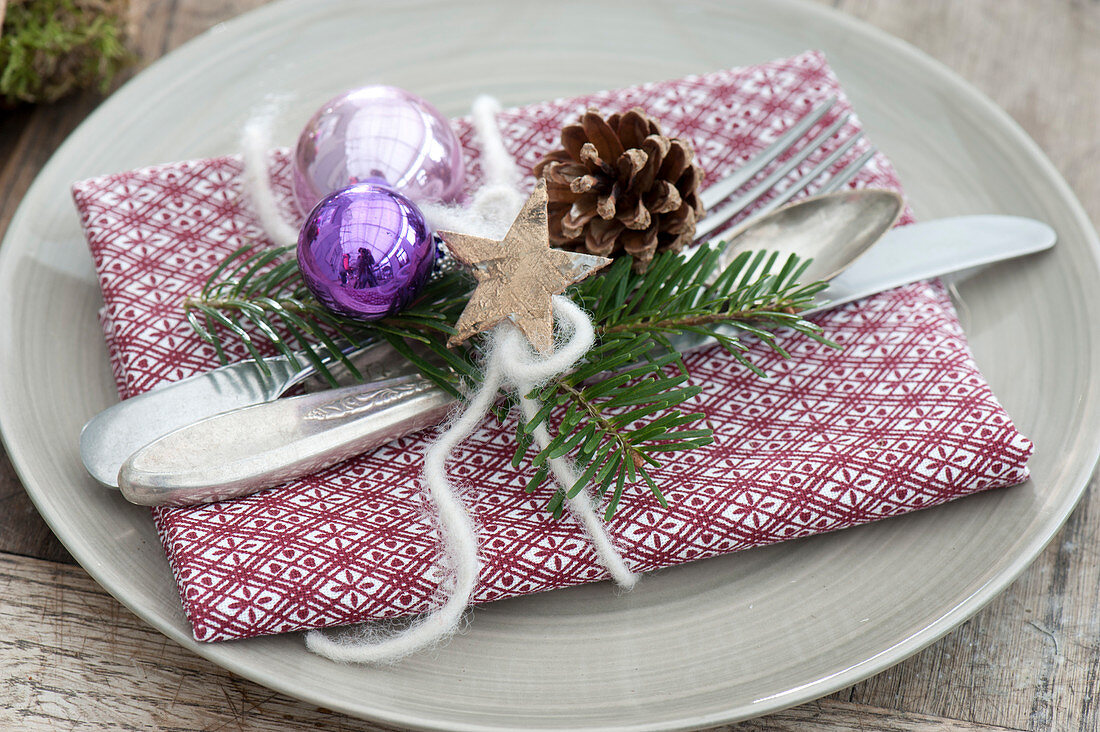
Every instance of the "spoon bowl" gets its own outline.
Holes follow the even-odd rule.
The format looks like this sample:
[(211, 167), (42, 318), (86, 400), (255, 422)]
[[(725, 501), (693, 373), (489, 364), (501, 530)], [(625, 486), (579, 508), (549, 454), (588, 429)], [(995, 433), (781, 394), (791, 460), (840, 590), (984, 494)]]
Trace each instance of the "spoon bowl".
[(729, 233), (718, 268), (723, 269), (742, 251), (778, 251), (777, 266), (781, 266), (790, 254), (812, 260), (800, 280), (805, 283), (831, 280), (847, 268), (861, 256), (893, 226), (903, 211), (904, 199), (893, 191), (874, 189), (859, 189), (820, 195), (789, 204), (758, 218), (750, 218)]

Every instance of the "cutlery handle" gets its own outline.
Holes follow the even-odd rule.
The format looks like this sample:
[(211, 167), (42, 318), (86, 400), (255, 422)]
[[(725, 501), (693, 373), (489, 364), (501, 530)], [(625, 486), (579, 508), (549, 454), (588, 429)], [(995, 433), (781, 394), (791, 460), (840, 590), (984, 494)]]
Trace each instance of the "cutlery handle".
[(195, 422), (168, 434), (139, 449), (124, 462), (117, 478), (126, 500), (142, 505), (191, 505), (244, 496), (320, 470), (398, 438), (441, 422), (456, 399), (417, 374), (389, 380), (283, 399), (236, 409)]
[(128, 456), (155, 437), (163, 435), (211, 415), (271, 399), (283, 392), (302, 370), (302, 365), (284, 356), (266, 358), (266, 372), (253, 361), (240, 362), (155, 388), (147, 392), (115, 404), (100, 412), (85, 424), (80, 434), (80, 452), (83, 463), (91, 476), (105, 486), (116, 488), (119, 469)]

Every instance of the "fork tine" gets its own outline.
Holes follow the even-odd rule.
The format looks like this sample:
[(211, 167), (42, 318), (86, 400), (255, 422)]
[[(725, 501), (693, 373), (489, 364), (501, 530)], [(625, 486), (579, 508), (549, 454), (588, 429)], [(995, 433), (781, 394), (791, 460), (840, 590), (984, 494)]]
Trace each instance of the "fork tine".
[[(810, 171), (796, 182), (780, 191), (778, 195), (763, 206), (753, 211), (753, 217), (762, 216), (789, 202), (796, 195), (807, 187), (830, 168), (862, 138), (862, 131), (858, 131), (838, 147)], [(826, 192), (820, 190), (818, 194)]]
[(759, 183), (744, 194), (727, 203), (717, 210), (711, 212), (701, 221), (696, 230), (696, 239), (701, 239), (722, 227), (732, 218), (772, 189), (780, 181), (808, 157), (819, 149), (848, 121), (850, 114), (844, 114), (824, 130)]
[(855, 160), (829, 179), (816, 194), (822, 195), (836, 191), (851, 180), (870, 160), (877, 152), (876, 148), (872, 146)]
[(837, 97), (831, 97), (797, 122), (787, 131), (766, 148), (748, 161), (729, 176), (709, 187), (701, 193), (700, 198), (704, 207), (709, 210), (735, 192), (804, 136), (807, 131), (822, 118), (837, 101)]

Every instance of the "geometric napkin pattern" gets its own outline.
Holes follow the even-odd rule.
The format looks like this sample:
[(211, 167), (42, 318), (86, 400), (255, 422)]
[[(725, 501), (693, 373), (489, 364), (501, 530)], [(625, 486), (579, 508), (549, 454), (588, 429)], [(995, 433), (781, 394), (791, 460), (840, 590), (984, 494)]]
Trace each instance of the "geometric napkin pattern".
[[(755, 377), (719, 348), (692, 353), (686, 358), (694, 382), (704, 387), (694, 404), (716, 431), (713, 446), (670, 455), (655, 477), (670, 502), (663, 509), (644, 486), (630, 487), (608, 529), (612, 539), (634, 569), (643, 571), (847, 527), (936, 505), (971, 493), (1024, 482), (1032, 444), (1017, 431), (976, 368), (948, 296), (937, 281), (905, 286), (817, 316), (827, 336), (843, 347), (835, 350), (792, 333), (782, 339), (792, 358), (784, 360), (757, 344), (748, 354), (772, 376)], [(154, 510), (153, 515), (197, 640), (214, 641), (353, 623), (423, 611), (432, 606), (447, 572), (439, 564), (439, 538), (419, 475), (429, 432), (409, 436), (307, 478), (239, 500), (198, 507)], [(79, 182), (72, 188), (104, 294), (103, 323), (122, 397), (217, 366), (214, 351), (196, 337), (182, 316), (182, 304), (231, 250), (265, 239), (241, 194), (240, 159), (229, 157), (163, 165)], [(557, 131), (591, 105), (606, 113), (642, 106), (672, 134), (691, 139), (709, 183), (729, 173), (825, 98), (836, 95), (841, 100), (812, 133), (851, 109), (822, 55), (812, 51), (786, 60), (507, 110), (500, 117), (506, 145), (525, 172), (557, 141)], [(475, 603), (605, 579), (606, 575), (582, 531), (569, 517), (554, 521), (542, 510), (548, 495), (523, 492), (529, 466), (511, 467), (512, 427), (487, 420), (457, 451), (449, 472), (479, 527), (481, 567)], [(900, 190), (890, 163), (878, 154), (852, 185)], [(480, 179), (479, 150), (468, 120), (456, 120), (472, 187)], [(273, 156), (273, 183), (287, 215), (291, 215), (288, 154), (281, 150)], [(791, 174), (796, 177), (828, 154), (828, 146)], [(838, 166), (867, 148), (862, 141)], [(860, 124), (854, 116), (847, 124), (844, 138)]]

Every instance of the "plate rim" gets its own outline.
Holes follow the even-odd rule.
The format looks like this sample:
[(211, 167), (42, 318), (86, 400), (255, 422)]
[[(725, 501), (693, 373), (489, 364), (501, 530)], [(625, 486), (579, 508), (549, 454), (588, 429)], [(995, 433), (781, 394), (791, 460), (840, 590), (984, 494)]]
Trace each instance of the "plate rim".
[[(1027, 551), (1017, 554), (1005, 568), (926, 627), (861, 662), (793, 689), (788, 689), (739, 707), (683, 719), (674, 727), (660, 722), (606, 726), (600, 729), (633, 730), (684, 729), (732, 722), (775, 712), (810, 701), (884, 671), (945, 636), (983, 608), (1024, 572), (1055, 536), (1081, 500), (1100, 460), (1100, 435), (1096, 435), (1088, 458), (1072, 478), (1075, 487), (1074, 496), (1049, 516), (1046, 531), (1032, 539)], [(349, 704), (337, 703), (321, 694), (304, 693), (278, 678), (269, 678), (249, 664), (238, 661), (229, 644), (199, 643), (168, 618), (160, 619), (152, 606), (119, 595), (120, 589), (102, 573), (92, 557), (81, 557), (57, 526), (61, 516), (53, 513), (28, 484), (35, 483), (28, 460), (10, 435), (8, 414), (11, 407), (7, 390), (0, 387), (0, 436), (18, 477), (40, 514), (85, 571), (104, 589), (149, 625), (198, 655), (234, 673), (296, 698), (356, 717), (420, 729), (498, 730), (499, 726), (446, 722), (415, 715), (375, 715)], [(929, 86), (945, 85), (959, 93), (995, 122), (1030, 161), (1038, 165), (1082, 233), (1094, 267), (1100, 272), (1100, 237), (1075, 193), (1040, 147), (1009, 114), (968, 81), (936, 59), (906, 41), (842, 11), (805, 0), (773, 0), (768, 4), (821, 18), (905, 58), (935, 79)], [(267, 15), (280, 15), (284, 6), (295, 5), (305, 0), (277, 0), (214, 26), (154, 62), (117, 90), (123, 91), (151, 71), (176, 62), (230, 27), (237, 29), (262, 22)], [(31, 197), (55, 165), (60, 165), (82, 131), (106, 113), (113, 94), (84, 119), (45, 164), (23, 199)], [(22, 200), (9, 224), (0, 253), (0, 282), (7, 281), (7, 271), (12, 268), (7, 241), (25, 215)]]

